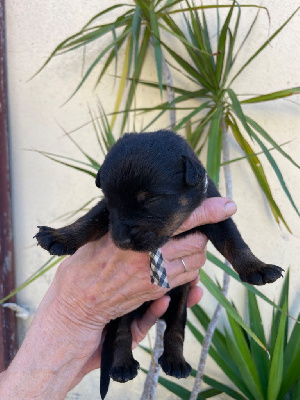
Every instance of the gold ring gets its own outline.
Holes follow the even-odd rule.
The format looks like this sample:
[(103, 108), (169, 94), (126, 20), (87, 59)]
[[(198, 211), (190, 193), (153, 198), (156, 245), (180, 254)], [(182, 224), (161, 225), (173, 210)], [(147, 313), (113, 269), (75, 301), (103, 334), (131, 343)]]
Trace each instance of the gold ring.
[(182, 263), (184, 267), (184, 272), (187, 272), (187, 268), (185, 263), (183, 259), (181, 258)]

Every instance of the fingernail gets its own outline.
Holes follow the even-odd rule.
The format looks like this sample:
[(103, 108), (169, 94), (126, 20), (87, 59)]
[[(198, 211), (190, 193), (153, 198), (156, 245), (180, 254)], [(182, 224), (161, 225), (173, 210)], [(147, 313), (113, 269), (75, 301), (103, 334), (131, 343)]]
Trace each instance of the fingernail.
[(235, 203), (236, 202), (230, 201), (225, 204), (225, 210), (226, 214), (228, 217), (232, 215), (237, 211), (237, 207)]

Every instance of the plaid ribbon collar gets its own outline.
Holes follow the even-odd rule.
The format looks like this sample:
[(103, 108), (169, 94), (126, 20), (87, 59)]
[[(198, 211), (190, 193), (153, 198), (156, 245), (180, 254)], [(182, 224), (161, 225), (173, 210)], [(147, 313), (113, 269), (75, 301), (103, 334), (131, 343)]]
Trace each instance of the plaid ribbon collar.
[(170, 288), (164, 263), (162, 254), (160, 249), (155, 250), (157, 251), (149, 252), (150, 264), (150, 273), (151, 283), (160, 286), (164, 288)]

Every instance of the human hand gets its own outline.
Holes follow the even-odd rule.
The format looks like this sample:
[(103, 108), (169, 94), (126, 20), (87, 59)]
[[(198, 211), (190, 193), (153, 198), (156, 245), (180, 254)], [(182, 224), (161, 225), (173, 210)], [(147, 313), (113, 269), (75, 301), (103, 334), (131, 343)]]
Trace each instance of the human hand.
[[(169, 306), (170, 296), (166, 295), (156, 300), (154, 300), (141, 319), (134, 319), (131, 325), (132, 341), (132, 349), (136, 348), (139, 343), (144, 339), (151, 328), (165, 312)], [(81, 370), (75, 378), (70, 388), (71, 389), (77, 385), (88, 373), (95, 369), (98, 369), (101, 362), (101, 351), (105, 336), (105, 331), (98, 346), (98, 347), (93, 353), (82, 368)], [(199, 302), (201, 299), (203, 292), (200, 287), (196, 286), (199, 280), (197, 279), (190, 283), (190, 289), (187, 301), (187, 306), (191, 307)]]
[[(61, 318), (69, 320), (67, 324), (63, 324), (64, 329), (70, 329), (69, 335), (76, 334), (77, 339), (80, 329), (86, 339), (89, 331), (92, 336), (110, 321), (135, 309), (146, 301), (158, 299), (166, 294), (167, 290), (152, 284), (149, 277), (149, 260), (148, 253), (141, 253), (121, 250), (114, 245), (109, 234), (99, 240), (86, 244), (73, 255), (65, 260), (58, 269), (53, 285), (55, 289), (53, 299), (56, 303), (56, 310)], [(162, 251), (169, 281), (171, 288), (193, 281), (198, 277), (198, 270), (204, 263), (206, 259), (206, 247), (207, 239), (204, 235), (197, 233), (178, 240), (171, 240), (162, 247)], [(207, 199), (201, 206), (197, 208), (184, 224), (178, 230), (176, 234), (202, 224), (216, 222), (226, 219), (236, 211), (235, 204), (226, 199), (220, 197)], [(228, 204), (234, 204), (233, 209), (228, 209)], [(186, 271), (181, 260), (184, 256)]]
[[(199, 279), (198, 270), (204, 263), (206, 259), (206, 250), (207, 238), (200, 233), (197, 233), (183, 238), (179, 240), (174, 240), (167, 243), (162, 249), (168, 276), (170, 281), (171, 287), (184, 283), (181, 279), (185, 279), (192, 274), (195, 278), (192, 283), (188, 299), (188, 306), (191, 306), (199, 302), (202, 296), (202, 289), (196, 285)], [(220, 221), (229, 217), (235, 212), (236, 208), (235, 204), (226, 199), (220, 198), (206, 200), (203, 205), (196, 210), (178, 230), (176, 234), (191, 229), (201, 223), (211, 223)], [(133, 339), (133, 349), (143, 339), (148, 331), (158, 318), (163, 315), (167, 308), (169, 303), (169, 297), (166, 295), (154, 301), (142, 319), (133, 321), (131, 327)], [(100, 356), (101, 352), (98, 347), (88, 360), (74, 381), (74, 385), (78, 383), (86, 374), (100, 365)], [(188, 273), (183, 273), (183, 265), (181, 260), (184, 256), (184, 258)], [(144, 277), (149, 280), (150, 277)], [(147, 272), (149, 268), (145, 268)], [(100, 346), (102, 346), (102, 340)]]
[[(133, 345), (137, 344), (145, 335), (148, 330), (165, 311), (168, 306), (167, 290), (150, 283), (148, 254), (119, 250), (112, 242), (107, 234), (101, 240), (86, 244), (61, 264), (49, 289), (43, 299), (22, 345), (9, 367), (1, 376), (0, 397), (9, 400), (29, 400), (41, 398), (53, 399), (64, 398), (69, 390), (88, 372), (99, 366), (99, 344), (103, 338), (103, 329), (107, 322), (138, 307), (147, 300), (155, 300), (142, 319), (132, 323)], [(166, 268), (171, 288), (192, 281), (188, 302), (189, 307), (201, 299), (201, 289), (195, 285), (199, 278), (198, 269), (204, 264), (207, 238), (200, 234), (193, 234), (178, 240), (170, 240), (162, 249)], [(228, 199), (220, 198), (212, 198), (206, 200), (187, 220), (178, 230), (177, 234), (202, 224), (218, 222), (230, 217), (236, 210), (234, 203), (232, 208), (225, 206), (230, 204)], [(183, 256), (187, 271), (185, 273), (182, 261)]]

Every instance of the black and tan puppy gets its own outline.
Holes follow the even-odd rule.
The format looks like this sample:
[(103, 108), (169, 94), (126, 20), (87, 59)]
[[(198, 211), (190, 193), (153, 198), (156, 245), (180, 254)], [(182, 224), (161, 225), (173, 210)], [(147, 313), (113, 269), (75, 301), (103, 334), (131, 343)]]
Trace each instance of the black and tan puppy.
[[(176, 230), (206, 197), (220, 196), (214, 184), (207, 176), (204, 168), (193, 151), (184, 139), (170, 131), (162, 130), (154, 133), (125, 134), (111, 149), (97, 175), (96, 185), (103, 190), (104, 198), (94, 208), (71, 225), (58, 229), (41, 226), (36, 236), (39, 244), (51, 254), (57, 255), (72, 254), (87, 242), (98, 239), (109, 231), (115, 243), (119, 248), (145, 252), (156, 250), (169, 240)], [(242, 281), (257, 285), (274, 282), (283, 274), (280, 267), (266, 264), (256, 258), (242, 238), (231, 218), (219, 223), (200, 226), (184, 234), (199, 231), (205, 234), (232, 265), (239, 275)], [(132, 355), (132, 341), (130, 327), (131, 320), (144, 312), (150, 304), (145, 304), (136, 311), (110, 322), (103, 347), (101, 367), (101, 395), (103, 399), (107, 393), (110, 377), (122, 383), (136, 376), (139, 365)], [(184, 331), (186, 320), (186, 302), (189, 285), (185, 285), (170, 291), (171, 300), (170, 305), (163, 318), (166, 322), (166, 330), (164, 336), (164, 351), (159, 360), (164, 372), (178, 378), (187, 377), (192, 369), (183, 356)]]

